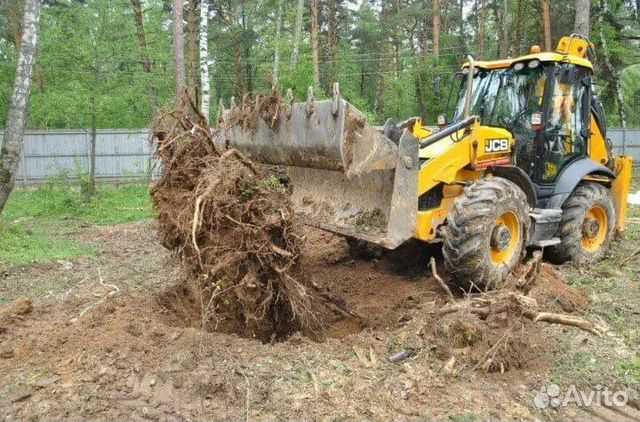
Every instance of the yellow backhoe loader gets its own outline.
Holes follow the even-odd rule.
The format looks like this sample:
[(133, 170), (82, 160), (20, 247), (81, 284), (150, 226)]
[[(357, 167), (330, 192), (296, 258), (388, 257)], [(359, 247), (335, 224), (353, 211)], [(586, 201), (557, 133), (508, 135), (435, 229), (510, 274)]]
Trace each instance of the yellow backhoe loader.
[[(535, 45), (530, 54), (512, 59), (493, 61), (474, 61), (470, 56), (458, 74), (457, 101), (449, 119), (439, 116), (440, 131), (431, 131), (417, 118), (376, 128), (368, 124), (364, 115), (340, 96), (337, 83), (331, 100), (316, 101), (310, 89), (306, 102), (294, 102), (289, 92), (282, 111), (273, 119), (261, 118), (257, 126), (227, 125), (216, 140), (239, 149), (257, 161), (286, 168), (295, 208), (305, 223), (345, 236), (352, 245), (368, 243), (392, 250), (412, 238), (425, 242), (441, 242), (445, 263), (456, 285), (486, 289), (500, 284), (522, 259), (527, 247), (544, 248), (547, 258), (556, 262), (572, 260), (587, 264), (602, 258), (615, 234), (624, 230), (633, 159), (612, 155), (601, 104), (593, 91), (593, 66), (588, 57), (593, 47), (587, 39), (574, 35), (562, 38), (555, 52), (543, 52)], [(221, 106), (220, 121), (228, 122), (234, 112), (251, 113), (232, 103), (230, 110)]]

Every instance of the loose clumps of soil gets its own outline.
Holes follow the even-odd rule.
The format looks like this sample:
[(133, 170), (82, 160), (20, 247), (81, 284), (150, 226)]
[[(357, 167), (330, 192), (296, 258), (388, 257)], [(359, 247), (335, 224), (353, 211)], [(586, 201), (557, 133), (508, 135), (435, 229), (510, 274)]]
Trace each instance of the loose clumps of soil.
[[(187, 272), (187, 286), (193, 302), (199, 307), (203, 325), (233, 324), (237, 332), (266, 340), (275, 337), (281, 338), (297, 330), (319, 330), (320, 324), (317, 318), (318, 306), (311, 280), (300, 263), (301, 249), (304, 239), (299, 222), (294, 217), (288, 191), (275, 174), (255, 165), (235, 149), (223, 150), (215, 145), (211, 130), (206, 120), (189, 100), (184, 99), (175, 110), (161, 115), (153, 129), (158, 140), (157, 157), (161, 163), (161, 176), (151, 191), (161, 240), (164, 246), (176, 252)], [(260, 115), (274, 107), (276, 115), (280, 101), (278, 95), (272, 100), (261, 96), (254, 105), (260, 109)], [(233, 120), (237, 124), (256, 125), (245, 116), (236, 115)]]
[(227, 128), (238, 126), (255, 134), (257, 132), (260, 120), (264, 121), (272, 130), (277, 129), (277, 123), (284, 108), (284, 102), (279, 91), (275, 91), (270, 95), (258, 94), (255, 100), (248, 94), (243, 97), (242, 106), (238, 108), (234, 108), (232, 103), (232, 108), (226, 117), (224, 123)]

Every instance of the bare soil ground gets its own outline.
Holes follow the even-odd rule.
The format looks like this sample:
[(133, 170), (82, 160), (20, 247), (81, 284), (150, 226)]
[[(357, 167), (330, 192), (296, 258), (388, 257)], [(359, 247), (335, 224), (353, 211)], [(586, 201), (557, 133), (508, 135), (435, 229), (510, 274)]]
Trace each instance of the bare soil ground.
[[(628, 275), (596, 274), (589, 269), (569, 269), (571, 286), (556, 268), (544, 264), (540, 279), (529, 294), (550, 309), (593, 318), (612, 329), (603, 339), (573, 328), (494, 317), (483, 321), (456, 315), (434, 318), (433, 312), (444, 303), (446, 296), (427, 268), (429, 254), (437, 251), (407, 247), (374, 261), (352, 260), (343, 239), (318, 230), (308, 229), (305, 257), (315, 281), (326, 288), (354, 314), (350, 318), (338, 313), (325, 323), (326, 336), (319, 341), (297, 334), (284, 341), (263, 342), (224, 331), (224, 326), (202, 325), (199, 303), (190, 303), (175, 285), (183, 278), (173, 257), (158, 244), (153, 223), (82, 227), (73, 235), (76, 239), (100, 245), (99, 258), (28, 266), (8, 271), (0, 276), (1, 304), (25, 295), (33, 299), (33, 311), (8, 306), (0, 310), (0, 413), (1, 419), (141, 419), (164, 420), (201, 419), (376, 419), (559, 419), (627, 419), (640, 417), (636, 400), (622, 410), (534, 407), (533, 397), (548, 383), (594, 386), (596, 381), (616, 389), (624, 389), (637, 400), (638, 384), (623, 377), (606, 377), (617, 370), (612, 356), (626, 360), (638, 355), (638, 343), (627, 341), (629, 330), (607, 323), (606, 312), (619, 312), (612, 303), (625, 296), (632, 302), (619, 302), (637, 314), (638, 287)], [(603, 280), (603, 287), (616, 275), (615, 289), (589, 290), (581, 285), (589, 277)], [(577, 371), (576, 355), (608, 364), (601, 367), (588, 363), (591, 372)], [(614, 244), (623, 258), (629, 256), (633, 242)], [(411, 356), (397, 363), (388, 362), (388, 357), (403, 350)], [(626, 271), (605, 266), (598, 271)]]

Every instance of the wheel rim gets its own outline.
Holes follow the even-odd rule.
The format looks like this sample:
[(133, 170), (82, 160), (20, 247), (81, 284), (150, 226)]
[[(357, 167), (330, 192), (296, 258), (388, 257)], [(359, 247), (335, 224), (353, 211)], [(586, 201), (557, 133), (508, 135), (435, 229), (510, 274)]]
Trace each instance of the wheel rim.
[(589, 252), (594, 252), (600, 248), (605, 241), (608, 228), (608, 219), (604, 208), (597, 206), (592, 206), (587, 212), (583, 223), (581, 244), (584, 249)]
[(501, 267), (507, 265), (512, 259), (518, 248), (520, 242), (521, 230), (519, 220), (515, 213), (511, 211), (507, 211), (497, 218), (494, 227), (492, 231), (490, 243), (491, 251), (490, 255), (492, 264), (496, 267)]

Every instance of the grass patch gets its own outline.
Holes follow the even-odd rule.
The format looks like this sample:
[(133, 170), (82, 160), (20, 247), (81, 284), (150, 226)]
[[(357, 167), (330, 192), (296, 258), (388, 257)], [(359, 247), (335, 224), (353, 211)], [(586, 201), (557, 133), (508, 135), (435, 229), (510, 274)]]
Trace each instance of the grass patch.
[(98, 246), (78, 242), (66, 236), (70, 227), (75, 227), (79, 224), (95, 224), (104, 225), (131, 222), (150, 219), (153, 215), (147, 185), (98, 186), (90, 203), (83, 202), (80, 187), (53, 181), (33, 189), (16, 189), (12, 194), (0, 219), (0, 269), (34, 263), (81, 257), (94, 257)]
[(6, 268), (33, 263), (80, 257), (95, 257), (97, 247), (90, 245), (82, 244), (50, 231), (43, 227), (28, 228), (20, 224), (10, 223), (0, 223), (0, 268)]
[(99, 186), (90, 203), (83, 203), (80, 189), (73, 186), (67, 186), (49, 183), (35, 189), (17, 189), (13, 192), (2, 216), (2, 220), (14, 222), (45, 221), (66, 221), (70, 220), (98, 224), (110, 224), (131, 222), (152, 218), (152, 209), (147, 185)]

